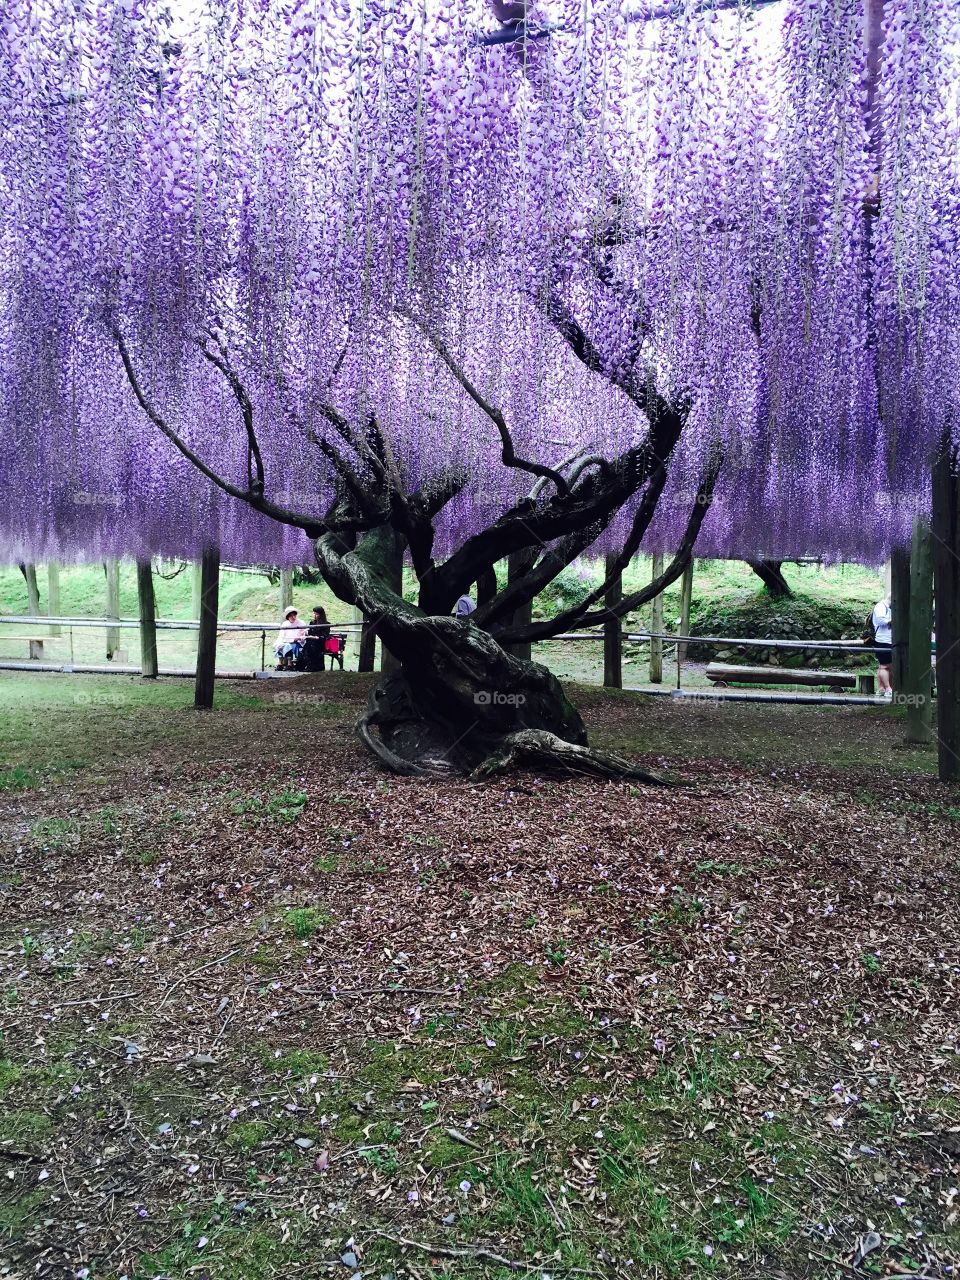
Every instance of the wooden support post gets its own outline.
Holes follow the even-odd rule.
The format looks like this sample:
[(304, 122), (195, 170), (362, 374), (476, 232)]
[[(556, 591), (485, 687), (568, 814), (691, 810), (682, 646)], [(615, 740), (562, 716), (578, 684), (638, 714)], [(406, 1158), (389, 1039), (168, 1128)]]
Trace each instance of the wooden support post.
[(201, 585), (199, 619), (200, 624), (197, 659), (194, 705), (196, 709), (212, 709), (214, 701), (215, 675), (219, 597), (219, 576), (220, 558), (219, 547), (209, 547), (204, 550), (201, 561)]
[(892, 686), (895, 693), (904, 693), (907, 673), (911, 585), (910, 576), (910, 548), (906, 546), (895, 546), (891, 554), (891, 599), (893, 654), (891, 673)]
[[(685, 569), (681, 579), (680, 620), (679, 628), (682, 635), (689, 635), (692, 600), (693, 572), (694, 567), (692, 557)], [(687, 644), (678, 644), (677, 651), (678, 668), (686, 660)]]
[[(622, 689), (622, 628), (620, 618), (612, 616), (603, 623), (604, 655), (604, 687)], [(605, 594), (604, 600), (607, 607), (613, 609), (622, 600), (622, 575), (618, 573), (612, 580)], [(609, 576), (616, 558), (614, 554), (608, 554), (605, 563), (605, 572)]]
[(930, 641), (933, 622), (933, 583), (932, 538), (930, 527), (925, 519), (918, 517), (914, 524), (910, 569), (910, 604), (907, 679), (906, 683), (907, 707), (905, 740), (910, 743), (929, 744), (932, 740), (932, 674), (930, 654)]
[(938, 764), (941, 782), (960, 783), (960, 461), (948, 443), (944, 443), (933, 471), (933, 498), (932, 521), (934, 578), (935, 582), (937, 719)]
[[(49, 561), (47, 565), (48, 593), (48, 601), (47, 612), (49, 616), (60, 616), (61, 604), (60, 595), (59, 564), (55, 561)], [(51, 636), (59, 636), (62, 628), (56, 624), (51, 624), (49, 630)]]
[(283, 619), (285, 611), (292, 603), (293, 589), (293, 572), (289, 569), (282, 569), (280, 572), (279, 591), (279, 616)]
[(358, 672), (373, 672), (375, 663), (376, 635), (372, 621), (363, 615), (362, 627), (360, 633), (358, 659)]
[[(508, 585), (523, 577), (536, 560), (536, 548), (528, 548), (510, 554), (507, 559)], [(528, 625), (532, 619), (532, 600), (514, 610), (511, 622), (513, 627)], [(517, 657), (529, 660), (531, 656), (531, 645), (529, 641), (507, 646), (508, 650)]]
[(192, 586), (191, 597), (191, 618), (199, 621), (201, 604), (201, 562), (194, 562), (191, 567)]
[(33, 617), (38, 616), (40, 611), (39, 591), (35, 565), (31, 563), (20, 563), (19, 567), (26, 584), (28, 600), (28, 614)]
[[(662, 682), (663, 676), (663, 642), (659, 639), (650, 639), (649, 679), (651, 683), (658, 684)], [(650, 628), (652, 632), (662, 633), (664, 620), (663, 611), (663, 593), (655, 596), (652, 602)], [(652, 557), (652, 579), (659, 577), (663, 573), (664, 559), (663, 554), (657, 554)]]
[[(104, 568), (106, 580), (106, 601), (105, 614), (108, 621), (118, 621), (120, 614), (119, 591), (119, 561), (112, 559), (104, 562)], [(120, 629), (116, 627), (106, 627), (106, 656), (108, 661), (114, 659), (117, 651), (120, 647)]]
[(145, 678), (155, 679), (158, 675), (158, 662), (155, 595), (151, 559), (137, 560), (137, 579), (140, 626), (141, 661), (141, 675)]

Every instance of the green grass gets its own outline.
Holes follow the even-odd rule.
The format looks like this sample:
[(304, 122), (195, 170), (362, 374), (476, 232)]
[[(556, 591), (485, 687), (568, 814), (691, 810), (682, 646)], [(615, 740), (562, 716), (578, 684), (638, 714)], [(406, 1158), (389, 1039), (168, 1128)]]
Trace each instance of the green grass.
[(229, 1130), (226, 1141), (228, 1146), (233, 1150), (245, 1152), (253, 1152), (270, 1137), (270, 1128), (266, 1123), (259, 1121), (241, 1121), (235, 1123)]
[(328, 912), (316, 907), (305, 907), (288, 910), (284, 916), (283, 921), (288, 930), (298, 939), (306, 939), (318, 932), (325, 926), (332, 922), (332, 917)]
[[(84, 769), (108, 767), (112, 754), (134, 759), (155, 752), (174, 755), (197, 749), (197, 714), (193, 708), (193, 684), (185, 680), (144, 681), (130, 676), (72, 676), (20, 673), (0, 680), (0, 790), (27, 790), (42, 787)], [(237, 735), (246, 715), (273, 714), (269, 702), (220, 684), (216, 694), (217, 721), (209, 750), (223, 750), (223, 742)], [(57, 815), (47, 820), (47, 829), (37, 827), (40, 838), (61, 847), (71, 832), (57, 825), (71, 820)], [(103, 809), (97, 818), (101, 834), (110, 834), (118, 814)], [(296, 807), (287, 796), (281, 807), (285, 813)]]
[(28, 1109), (21, 1110), (6, 1110), (0, 1114), (0, 1142), (6, 1142), (30, 1144), (35, 1143), (48, 1134), (53, 1127), (51, 1119), (45, 1113)]
[(270, 817), (281, 823), (291, 823), (301, 816), (307, 801), (307, 794), (302, 791), (285, 790), (274, 796), (266, 798), (237, 791), (230, 792), (231, 808), (235, 815)]
[(39, 775), (33, 770), (20, 765), (0, 768), (0, 791), (7, 791), (26, 790), (38, 785)]
[(266, 813), (281, 822), (294, 822), (302, 813), (307, 801), (306, 792), (285, 790), (267, 801), (265, 808)]
[(269, 1058), (265, 1059), (273, 1069), (287, 1076), (299, 1080), (316, 1075), (321, 1075), (329, 1069), (329, 1061), (326, 1056), (307, 1049), (294, 1049), (281, 1053), (279, 1058), (272, 1054)]
[(1, 1099), (19, 1079), (21, 1075), (21, 1069), (9, 1059), (3, 1057), (0, 1061), (0, 1097)]
[(177, 1280), (203, 1273), (218, 1280), (248, 1280), (252, 1277), (283, 1276), (295, 1268), (300, 1270), (305, 1260), (319, 1260), (321, 1253), (314, 1225), (307, 1219), (294, 1214), (277, 1222), (248, 1209), (239, 1211), (219, 1194), (207, 1207), (196, 1204), (181, 1207), (175, 1238), (157, 1252), (140, 1254), (134, 1272), (139, 1276)]
[(45, 851), (59, 851), (71, 843), (79, 843), (80, 824), (76, 819), (53, 817), (37, 821), (30, 828), (31, 839)]

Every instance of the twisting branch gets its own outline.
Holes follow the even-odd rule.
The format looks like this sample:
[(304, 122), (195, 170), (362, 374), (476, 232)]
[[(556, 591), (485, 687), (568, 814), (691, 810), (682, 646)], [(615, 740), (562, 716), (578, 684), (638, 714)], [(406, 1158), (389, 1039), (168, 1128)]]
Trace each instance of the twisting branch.
[(262, 493), (251, 488), (245, 490), (232, 483), (211, 468), (179, 435), (167, 422), (146, 396), (138, 379), (128, 348), (118, 325), (114, 323), (112, 332), (131, 388), (145, 415), (195, 468), (225, 493), (246, 503), (255, 509), (282, 523), (301, 528), (310, 538), (318, 538), (328, 527), (319, 517), (285, 508), (267, 499)]
[(220, 353), (219, 357), (208, 349), (205, 340), (198, 341), (198, 346), (203, 357), (220, 370), (229, 383), (240, 408), (247, 437), (247, 465), (248, 487), (249, 491), (263, 493), (265, 489), (265, 470), (253, 423), (253, 408), (249, 396), (238, 375), (229, 361), (226, 348), (222, 341), (210, 331), (210, 337), (217, 343)]
[(475, 624), (495, 631), (491, 624), (512, 614), (533, 599), (596, 540), (608, 521), (597, 521), (546, 546), (541, 556), (516, 578), (510, 582), (470, 616)]
[(495, 424), (501, 441), (501, 459), (505, 466), (512, 467), (549, 480), (553, 483), (559, 496), (565, 499), (569, 494), (569, 487), (560, 472), (546, 465), (521, 458), (517, 455), (511, 434), (501, 411), (490, 403), (476, 388), (460, 365), (456, 362), (443, 340), (431, 329), (406, 309), (397, 308), (397, 313), (412, 322), (429, 341), (461, 387), (488, 418)]
[[(605, 594), (614, 578), (619, 575), (636, 553), (643, 537), (653, 518), (667, 479), (667, 470), (661, 463), (650, 477), (637, 508), (627, 538), (602, 583), (588, 594), (583, 601), (557, 614), (552, 621), (562, 631), (578, 623), (592, 605)], [(557, 569), (550, 573), (549, 551), (528, 573), (504, 589), (478, 621), (482, 623), (491, 623), (503, 618), (536, 596), (556, 575)], [(570, 548), (571, 553), (562, 567), (568, 564), (594, 541), (600, 530), (593, 528), (587, 532), (583, 545)]]
[(691, 558), (698, 534), (712, 503), (713, 489), (722, 461), (719, 457), (711, 466), (698, 488), (682, 540), (674, 557), (663, 573), (646, 586), (624, 598), (617, 605), (586, 614), (579, 623), (585, 626), (597, 625), (612, 618), (622, 617), (656, 597), (681, 576)]
[[(357, 434), (347, 419), (325, 398), (348, 351), (345, 346), (324, 386), (324, 393), (316, 403), (317, 412), (331, 425), (342, 442), (382, 481), (386, 482), (386, 464), (366, 440)], [(300, 415), (290, 402), (283, 370), (276, 369), (274, 379), (283, 411), (305, 438), (319, 447), (355, 495), (365, 486), (348, 459), (304, 423)]]
[(718, 458), (712, 465), (699, 486), (681, 543), (673, 559), (665, 571), (645, 587), (623, 598), (617, 605), (585, 614), (581, 609), (565, 611), (549, 621), (496, 631), (496, 637), (500, 643), (518, 643), (547, 639), (559, 634), (570, 625), (590, 627), (624, 616), (660, 594), (681, 576), (691, 558), (697, 536), (712, 502), (713, 488), (723, 459)]
[[(652, 447), (649, 434), (642, 443), (629, 449), (610, 463), (606, 473), (592, 472), (583, 477), (565, 502), (556, 495), (551, 501), (535, 504), (526, 498), (504, 513), (489, 527), (467, 539), (459, 549), (434, 571), (429, 584), (422, 584), (420, 604), (429, 613), (448, 613), (457, 598), (485, 570), (511, 552), (546, 544), (595, 526), (592, 541), (656, 470), (660, 462)], [(670, 439), (678, 440), (685, 420), (686, 407), (674, 409), (664, 402), (663, 417), (658, 422), (657, 442), (662, 446)]]

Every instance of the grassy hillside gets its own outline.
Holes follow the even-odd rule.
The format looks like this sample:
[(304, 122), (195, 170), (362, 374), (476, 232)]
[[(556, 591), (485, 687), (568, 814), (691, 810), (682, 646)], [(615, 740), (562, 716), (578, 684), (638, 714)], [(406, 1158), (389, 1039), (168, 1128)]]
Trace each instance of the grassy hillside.
[[(882, 576), (875, 571), (851, 564), (826, 567), (785, 565), (785, 574), (795, 593), (794, 600), (773, 602), (755, 575), (744, 562), (702, 560), (695, 564), (691, 630), (696, 634), (787, 636), (798, 634), (835, 636), (858, 626), (883, 589)], [(220, 616), (223, 620), (264, 622), (272, 628), (280, 613), (279, 589), (261, 573), (224, 569), (221, 580)], [(61, 613), (67, 617), (102, 617), (106, 606), (105, 577), (101, 564), (63, 566), (60, 573)], [(169, 565), (154, 573), (159, 618), (167, 620), (190, 619), (192, 612), (192, 566)], [(577, 601), (599, 580), (600, 564), (589, 564), (565, 571), (537, 601), (536, 614), (547, 617)], [(293, 590), (293, 602), (305, 617), (316, 603), (324, 606), (333, 621), (349, 622), (352, 611), (334, 598), (325, 586), (300, 585)], [(15, 566), (0, 567), (0, 614), (27, 613), (27, 592), (23, 576)], [(235, 669), (260, 665), (261, 636), (252, 634), (224, 639), (220, 660)], [(195, 634), (162, 631), (160, 641), (162, 665), (191, 664), (195, 650)], [(76, 628), (73, 637), (73, 657), (78, 661), (104, 661), (104, 633), (100, 630)], [(120, 605), (123, 618), (137, 618), (136, 572), (133, 562), (123, 562), (120, 571)], [(21, 627), (0, 627), (0, 657), (26, 658), (26, 643), (11, 637), (28, 631)], [(651, 579), (651, 558), (639, 557), (624, 576), (624, 591), (634, 591)], [(664, 627), (675, 630), (679, 622), (679, 582), (665, 592)], [(71, 656), (67, 635), (46, 644), (44, 654), (63, 662)], [(650, 625), (651, 604), (627, 618), (628, 628)], [(42, 612), (48, 608), (46, 567), (38, 568)], [(136, 631), (123, 635), (132, 662), (138, 651)], [(414, 598), (414, 583), (408, 578), (405, 594)], [(268, 632), (266, 650), (268, 661), (273, 637)]]

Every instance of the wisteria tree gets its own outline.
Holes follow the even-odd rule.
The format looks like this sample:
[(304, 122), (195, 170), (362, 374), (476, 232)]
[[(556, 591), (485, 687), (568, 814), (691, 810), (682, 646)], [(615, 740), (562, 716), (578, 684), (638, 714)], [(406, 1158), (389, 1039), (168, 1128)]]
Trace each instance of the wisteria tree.
[[(515, 647), (632, 610), (680, 575), (693, 549), (763, 561), (812, 552), (880, 559), (927, 500), (929, 464), (956, 422), (957, 196), (953, 16), (941, 0), (890, 0), (874, 38), (860, 0), (709, 7), (691, 0), (662, 13), (562, 0), (541, 8), (442, 3), (210, 0), (186, 18), (143, 0), (14, 0), (2, 20), (0, 193), (10, 212), (2, 225), (2, 427), (25, 494), (6, 514), (3, 541), (18, 558), (50, 551), (194, 553), (211, 541), (236, 558), (295, 564), (311, 553), (333, 592), (368, 615), (397, 664), (375, 689), (360, 735), (397, 772), (494, 772), (524, 760), (610, 774), (639, 772), (587, 746), (583, 723), (553, 676)], [(579, 605), (540, 623), (526, 617), (529, 602), (580, 555), (605, 552), (610, 577)], [(641, 546), (672, 553), (661, 579), (610, 607), (605, 589)], [(403, 599), (397, 569), (405, 557), (419, 585), (415, 604)], [(458, 596), (474, 590), (480, 606), (468, 621), (451, 616)], [(498, 588), (495, 567), (509, 557), (514, 569)]]

